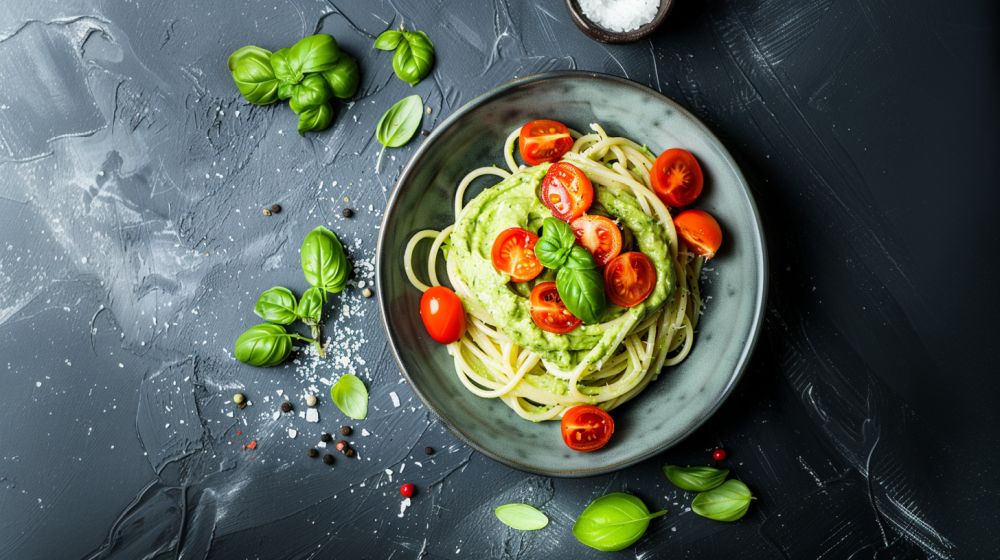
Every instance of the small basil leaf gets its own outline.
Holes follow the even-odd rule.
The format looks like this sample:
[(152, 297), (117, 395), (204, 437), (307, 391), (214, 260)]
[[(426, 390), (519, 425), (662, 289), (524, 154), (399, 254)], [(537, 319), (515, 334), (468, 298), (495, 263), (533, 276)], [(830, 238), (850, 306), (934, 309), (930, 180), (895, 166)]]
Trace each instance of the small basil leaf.
[(543, 233), (535, 248), (535, 254), (541, 264), (551, 269), (557, 269), (563, 266), (575, 244), (576, 239), (572, 229), (566, 222), (555, 218), (546, 218), (543, 222)]
[(270, 57), (270, 61), (273, 72), (275, 78), (284, 83), (291, 84), (297, 84), (303, 79), (304, 75), (299, 61), (293, 59), (290, 55), (289, 49), (286, 48), (273, 52)]
[(736, 521), (745, 515), (752, 499), (752, 495), (749, 489), (743, 482), (734, 479), (726, 481), (720, 486), (706, 492), (699, 493), (692, 502), (691, 509), (697, 514), (710, 519), (727, 522)]
[(252, 45), (239, 49), (231, 55), (228, 62), (234, 82), (245, 99), (251, 103), (261, 105), (273, 103), (278, 100), (278, 92), (279, 82), (276, 78), (270, 62), (270, 52)]
[(313, 326), (317, 325), (321, 322), (323, 302), (323, 292), (319, 288), (313, 287), (305, 291), (299, 301), (295, 311), (297, 317), (303, 321), (306, 325)]
[(525, 504), (514, 503), (498, 506), (495, 510), (495, 514), (498, 519), (506, 525), (512, 528), (523, 531), (528, 531), (539, 530), (547, 526), (549, 520), (545, 514), (532, 506)]
[(334, 116), (334, 110), (328, 103), (316, 106), (307, 108), (300, 113), (297, 128), (298, 134), (303, 135), (307, 132), (324, 130), (332, 124)]
[(723, 483), (730, 471), (726, 469), (719, 469), (711, 467), (681, 467), (673, 465), (665, 465), (663, 469), (666, 476), (671, 483), (684, 490), (695, 492), (704, 492), (717, 487)]
[(336, 64), (321, 74), (327, 82), (334, 96), (341, 99), (348, 99), (354, 96), (358, 89), (360, 81), (360, 73), (358, 63), (354, 58), (343, 54)]
[(377, 125), (376, 136), (379, 142), (386, 147), (394, 148), (403, 146), (411, 139), (418, 129), (423, 115), (423, 103), (420, 95), (412, 95), (402, 99), (393, 105), (381, 118)]
[(403, 37), (402, 32), (395, 30), (387, 30), (380, 34), (377, 38), (374, 44), (374, 48), (379, 50), (388, 51), (396, 49)]
[(578, 245), (573, 245), (564, 266), (567, 268), (577, 270), (586, 270), (597, 269), (596, 264), (591, 254), (585, 249)]
[(252, 57), (260, 59), (269, 59), (271, 52), (258, 46), (251, 45), (247, 45), (233, 52), (228, 59), (227, 64), (230, 71), (233, 72), (243, 59)]
[(237, 338), (234, 348), (234, 356), (240, 361), (249, 365), (261, 367), (270, 367), (278, 365), (285, 361), (290, 353), (292, 348), (291, 338), (283, 326), (270, 323), (262, 323), (249, 328)]
[(360, 378), (352, 374), (344, 374), (331, 388), (330, 393), (332, 402), (347, 416), (353, 419), (362, 420), (366, 418), (368, 409), (368, 392)]
[(305, 74), (325, 71), (333, 66), (339, 58), (341, 53), (338, 45), (333, 37), (327, 34), (315, 34), (301, 39), (289, 49), (289, 56), (296, 62), (296, 66)]
[(297, 319), (296, 310), (296, 300), (291, 291), (283, 287), (273, 287), (263, 292), (259, 297), (255, 305), (254, 312), (260, 317), (266, 321), (272, 323), (285, 325), (293, 323)]
[(413, 32), (403, 31), (401, 40), (396, 48), (393, 59), (393, 68), (398, 78), (414, 86), (428, 75), (434, 62), (434, 47), (427, 35), (421, 31)]
[(278, 93), (278, 99), (283, 100), (287, 100), (291, 98), (293, 93), (294, 84), (279, 82)]
[(612, 493), (593, 501), (582, 513), (574, 525), (573, 534), (582, 544), (601, 551), (619, 551), (633, 544), (641, 538), (646, 531), (651, 519), (665, 515), (666, 511), (650, 513), (644, 503), (637, 497), (624, 493)]
[(342, 245), (336, 235), (331, 231), (323, 226), (319, 226), (310, 232), (305, 238), (301, 247), (301, 264), (305, 278), (309, 284), (330, 293), (338, 293), (344, 289), (351, 271), (351, 266), (347, 259)]
[(327, 103), (331, 96), (329, 87), (325, 79), (319, 74), (307, 75), (299, 84), (292, 86), (292, 93), (289, 103), (290, 108), (298, 115), (307, 109), (316, 107)]
[(587, 324), (599, 323), (601, 314), (606, 305), (606, 299), (602, 276), (596, 269), (574, 269), (567, 266), (558, 270), (556, 277), (556, 285), (559, 295), (569, 312)]

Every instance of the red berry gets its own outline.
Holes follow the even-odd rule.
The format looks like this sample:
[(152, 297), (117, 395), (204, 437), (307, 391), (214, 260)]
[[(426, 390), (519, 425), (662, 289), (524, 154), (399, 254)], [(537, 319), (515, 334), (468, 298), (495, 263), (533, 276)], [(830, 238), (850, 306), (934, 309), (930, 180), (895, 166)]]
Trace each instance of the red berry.
[(413, 496), (415, 489), (414, 485), (411, 483), (406, 483), (401, 486), (399, 490), (401, 495), (407, 498), (409, 498)]
[(724, 461), (727, 457), (727, 453), (725, 449), (720, 447), (715, 449), (712, 453), (713, 460), (718, 461)]

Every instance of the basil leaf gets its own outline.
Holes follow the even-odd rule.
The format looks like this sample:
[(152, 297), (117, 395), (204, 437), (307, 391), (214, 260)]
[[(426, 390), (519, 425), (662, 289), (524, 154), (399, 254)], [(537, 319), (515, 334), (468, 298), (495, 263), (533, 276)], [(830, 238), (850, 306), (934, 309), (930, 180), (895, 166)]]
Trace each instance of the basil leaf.
[(245, 99), (251, 103), (261, 105), (273, 103), (278, 100), (278, 91), (279, 83), (272, 68), (270, 61), (270, 51), (252, 45), (243, 47), (234, 52), (229, 58), (228, 63), (234, 82)]
[(536, 256), (543, 266), (553, 269), (557, 269), (563, 266), (575, 244), (576, 238), (570, 225), (563, 221), (556, 218), (546, 218), (543, 222), (543, 233), (535, 247)]
[(499, 506), (495, 510), (495, 515), (504, 524), (512, 528), (523, 531), (528, 531), (539, 530), (547, 526), (549, 520), (545, 514), (532, 506), (525, 504), (513, 503)]
[(304, 76), (301, 66), (297, 60), (293, 59), (290, 55), (289, 49), (285, 48), (274, 52), (270, 56), (270, 63), (273, 70), (274, 77), (283, 83), (294, 84), (300, 83)]
[(326, 81), (319, 73), (306, 76), (299, 84), (292, 86), (292, 93), (289, 103), (290, 108), (297, 114), (301, 114), (304, 110), (326, 104), (331, 96), (331, 93)]
[(641, 538), (648, 528), (649, 520), (666, 514), (666, 510), (650, 513), (640, 498), (624, 493), (612, 493), (593, 501), (582, 513), (574, 525), (573, 534), (582, 544), (601, 551), (619, 551), (633, 544)]
[(560, 297), (568, 310), (586, 324), (598, 323), (602, 312), (606, 304), (603, 281), (600, 272), (595, 269), (574, 269), (567, 266), (558, 270), (556, 277), (556, 286)]
[(305, 132), (324, 130), (332, 124), (334, 116), (334, 110), (330, 105), (325, 103), (320, 105), (304, 109), (299, 115), (297, 130), (300, 135), (304, 135)]
[(411, 32), (402, 31), (402, 39), (398, 44), (394, 53), (392, 66), (394, 71), (399, 78), (411, 85), (415, 85), (428, 75), (434, 61), (434, 48), (428, 36), (422, 31)]
[(671, 483), (684, 490), (696, 492), (704, 492), (717, 487), (724, 482), (730, 471), (726, 469), (719, 469), (711, 467), (681, 467), (673, 465), (665, 465), (663, 469), (666, 476)]
[(283, 100), (287, 100), (291, 98), (295, 84), (285, 83), (279, 82), (278, 93), (278, 99)]
[(564, 266), (567, 268), (577, 270), (589, 270), (598, 268), (591, 254), (584, 248), (575, 244), (571, 249)]
[(402, 99), (393, 105), (381, 118), (377, 125), (376, 134), (378, 141), (386, 147), (394, 148), (403, 146), (411, 139), (418, 129), (423, 115), (423, 103), (420, 95), (412, 95)]
[(286, 360), (292, 349), (291, 337), (285, 330), (283, 326), (270, 323), (262, 323), (249, 328), (237, 338), (234, 348), (234, 356), (240, 361), (249, 365), (261, 367), (270, 367), (278, 365)]
[(362, 420), (366, 418), (368, 409), (368, 393), (362, 381), (356, 376), (352, 374), (344, 374), (331, 388), (330, 393), (332, 402), (347, 416), (353, 419)]
[(388, 51), (396, 49), (403, 37), (402, 31), (392, 30), (387, 30), (380, 34), (377, 38), (374, 44), (374, 48), (379, 50)]
[(321, 322), (323, 302), (323, 292), (319, 288), (313, 287), (304, 292), (295, 310), (296, 316), (309, 326), (313, 326), (317, 325)]
[(282, 287), (273, 287), (261, 293), (255, 305), (254, 312), (261, 318), (270, 323), (280, 324), (285, 325), (293, 323), (297, 318), (296, 311), (296, 299), (292, 292), (286, 288)]
[(354, 58), (343, 54), (336, 64), (322, 73), (329, 86), (331, 91), (335, 97), (342, 99), (348, 99), (354, 96), (358, 89), (360, 81), (360, 73), (358, 63)]
[(744, 516), (748, 510), (752, 497), (750, 490), (743, 482), (733, 479), (725, 482), (720, 486), (708, 491), (700, 493), (693, 500), (691, 506), (692, 511), (701, 516), (718, 521), (730, 522), (738, 520)]
[(351, 266), (346, 257), (343, 247), (335, 234), (324, 226), (318, 226), (307, 235), (301, 247), (301, 264), (305, 278), (309, 284), (330, 293), (337, 293), (343, 290), (346, 285), (351, 270)]
[(325, 71), (333, 66), (339, 58), (341, 53), (338, 45), (333, 37), (327, 34), (315, 34), (301, 39), (289, 49), (289, 56), (302, 73), (306, 74)]

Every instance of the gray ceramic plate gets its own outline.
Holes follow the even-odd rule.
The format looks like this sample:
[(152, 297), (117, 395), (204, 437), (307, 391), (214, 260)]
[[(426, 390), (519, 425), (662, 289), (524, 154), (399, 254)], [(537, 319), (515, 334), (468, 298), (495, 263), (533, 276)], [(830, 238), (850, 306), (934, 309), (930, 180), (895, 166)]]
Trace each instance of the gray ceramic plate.
[[(378, 248), (377, 279), (382, 316), (395, 357), (417, 395), (458, 437), (493, 459), (522, 470), (554, 476), (589, 476), (617, 470), (662, 452), (691, 433), (715, 411), (731, 391), (746, 366), (762, 320), (766, 279), (764, 244), (757, 211), (742, 175), (723, 145), (701, 122), (673, 101), (652, 90), (625, 79), (592, 73), (560, 72), (533, 76), (510, 82), (467, 103), (438, 126), (413, 157), (400, 178), (384, 216)], [(592, 121), (602, 124), (610, 134), (628, 136), (657, 152), (670, 147), (683, 147), (695, 153), (705, 171), (706, 189), (696, 205), (714, 214), (723, 226), (725, 241), (721, 252), (706, 268), (702, 284), (707, 303), (692, 353), (681, 365), (669, 368), (638, 397), (615, 411), (616, 430), (611, 443), (596, 453), (574, 453), (561, 442), (559, 422), (531, 423), (520, 418), (500, 401), (478, 398), (462, 387), (446, 349), (429, 338), (418, 315), (420, 293), (409, 284), (403, 270), (403, 252), (409, 236), (423, 228), (443, 229), (453, 221), (452, 203), (457, 183), (468, 170), (491, 163), (503, 166), (502, 143), (511, 130), (534, 118), (555, 118), (583, 132)], [(496, 180), (482, 177), (470, 191), (470, 198)]]

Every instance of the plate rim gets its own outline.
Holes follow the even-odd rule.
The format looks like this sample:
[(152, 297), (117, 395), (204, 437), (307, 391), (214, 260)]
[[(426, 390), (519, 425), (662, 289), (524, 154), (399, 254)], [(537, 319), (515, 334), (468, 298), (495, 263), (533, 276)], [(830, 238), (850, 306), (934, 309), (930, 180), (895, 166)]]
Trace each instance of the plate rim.
[[(450, 432), (476, 451), (503, 465), (528, 473), (561, 478), (579, 478), (612, 473), (644, 461), (676, 445), (691, 435), (714, 415), (731, 394), (744, 374), (757, 344), (763, 322), (769, 283), (767, 247), (759, 210), (745, 177), (725, 144), (698, 118), (678, 103), (657, 90), (629, 79), (599, 72), (576, 70), (562, 70), (534, 74), (508, 81), (469, 100), (438, 124), (410, 158), (393, 187), (382, 219), (376, 249), (375, 280), (381, 324), (398, 369), (426, 409), (440, 420)], [(388, 302), (383, 292), (384, 247), (389, 217), (395, 209), (402, 183), (410, 179), (434, 142), (456, 121), (479, 106), (512, 90), (528, 84), (546, 81), (558, 81), (564, 79), (579, 79), (616, 83), (659, 98), (696, 125), (707, 138), (721, 148), (727, 162), (737, 178), (753, 216), (752, 226), (756, 234), (753, 245), (757, 247), (755, 263), (760, 279), (759, 286), (754, 296), (754, 313), (749, 334), (741, 350), (737, 365), (723, 389), (697, 421), (692, 423), (684, 433), (630, 459), (591, 469), (576, 469), (564, 471), (555, 471), (523, 464), (509, 458), (500, 456), (482, 447), (460, 427), (449, 421), (431, 405), (421, 389), (414, 383), (402, 360), (392, 331), (389, 324)]]

